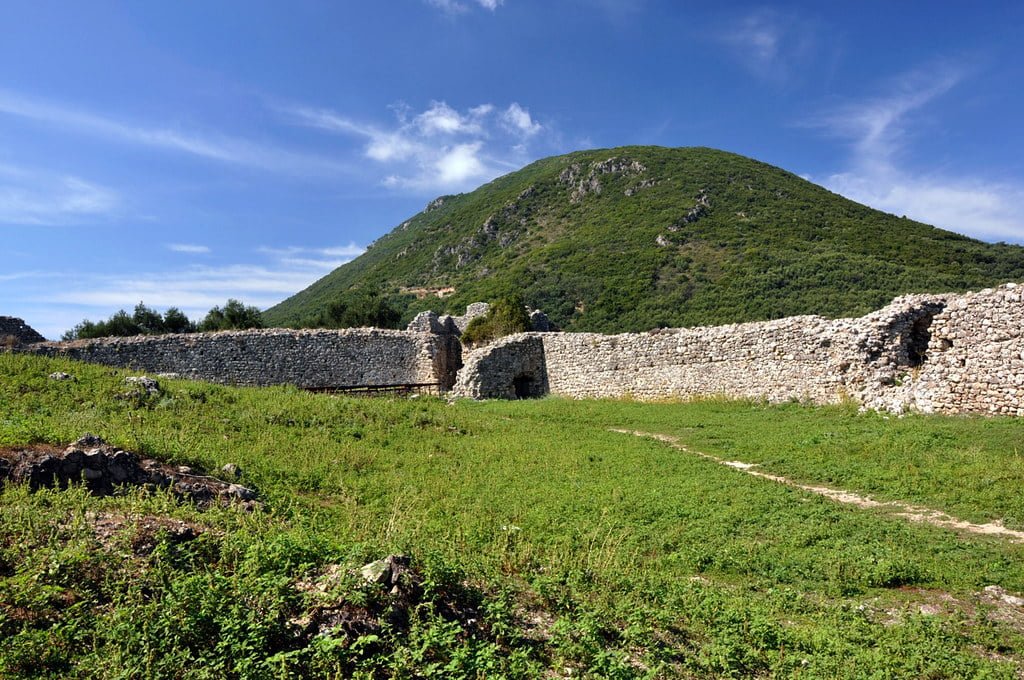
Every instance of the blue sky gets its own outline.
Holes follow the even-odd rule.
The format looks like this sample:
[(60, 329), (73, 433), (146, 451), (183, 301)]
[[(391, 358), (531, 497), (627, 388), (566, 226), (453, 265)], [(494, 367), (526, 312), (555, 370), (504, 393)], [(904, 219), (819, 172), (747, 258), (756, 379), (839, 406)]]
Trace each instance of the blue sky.
[(231, 296), (261, 307), (273, 305), (351, 258), (439, 194), (465, 191), (541, 157), (586, 148), (639, 144), (718, 147), (781, 166), (865, 204), (990, 241), (1024, 242), (1024, 2), (886, 2), (745, 4), (642, 0), (404, 0), (309, 2), (62, 2), (5, 0), (0, 7), (0, 254), (0, 314), (21, 317), (51, 338), (85, 318), (100, 319), (142, 301), (162, 311), (174, 304), (196, 319)]

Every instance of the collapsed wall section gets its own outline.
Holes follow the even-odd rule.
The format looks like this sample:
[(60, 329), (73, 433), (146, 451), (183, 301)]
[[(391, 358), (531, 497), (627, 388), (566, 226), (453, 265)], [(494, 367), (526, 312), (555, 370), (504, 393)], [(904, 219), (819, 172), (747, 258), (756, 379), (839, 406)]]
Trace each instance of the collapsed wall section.
[(479, 399), (492, 398), (511, 399), (540, 397), (549, 393), (548, 377), (549, 373), (545, 358), (545, 349), (541, 333), (524, 333), (509, 336), (468, 355), (467, 364), (459, 375), (453, 391), (456, 395)]
[[(949, 297), (948, 305), (932, 319), (926, 352), (920, 365), (907, 372), (895, 397), (896, 401), (918, 411), (941, 413), (976, 413), (1024, 416), (1024, 285), (1007, 284), (998, 288)], [(866, 401), (866, 406), (885, 409), (889, 404)]]
[(444, 390), (453, 385), (458, 365), (458, 339), (446, 335), (365, 328), (336, 330), (294, 330), (276, 329), (98, 339), (36, 345), (28, 350), (36, 353), (64, 356), (83, 361), (152, 372), (176, 373), (182, 377), (226, 384), (259, 386), (289, 384), (308, 389), (325, 389), (358, 386), (440, 383)]
[(25, 323), (22, 319), (8, 316), (0, 316), (0, 349), (42, 342), (47, 339)]

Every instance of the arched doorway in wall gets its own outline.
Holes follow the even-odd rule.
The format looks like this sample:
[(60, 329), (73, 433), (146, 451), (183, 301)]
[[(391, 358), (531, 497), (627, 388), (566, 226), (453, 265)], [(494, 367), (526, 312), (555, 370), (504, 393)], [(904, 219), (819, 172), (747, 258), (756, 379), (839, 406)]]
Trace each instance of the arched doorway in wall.
[(540, 396), (538, 384), (533, 375), (526, 373), (521, 373), (513, 378), (512, 385), (515, 398), (520, 399), (534, 398)]

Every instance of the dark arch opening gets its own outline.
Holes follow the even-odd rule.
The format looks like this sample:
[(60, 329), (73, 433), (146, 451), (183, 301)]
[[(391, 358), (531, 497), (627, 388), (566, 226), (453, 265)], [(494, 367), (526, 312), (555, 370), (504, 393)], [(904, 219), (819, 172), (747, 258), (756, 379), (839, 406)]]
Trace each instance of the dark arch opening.
[(537, 396), (535, 388), (535, 381), (533, 377), (527, 374), (521, 374), (513, 378), (513, 388), (516, 399), (523, 399)]
[(916, 367), (922, 365), (926, 358), (928, 346), (931, 339), (930, 327), (933, 320), (933, 316), (929, 314), (917, 319), (913, 324), (905, 340), (905, 346), (908, 362), (910, 367)]

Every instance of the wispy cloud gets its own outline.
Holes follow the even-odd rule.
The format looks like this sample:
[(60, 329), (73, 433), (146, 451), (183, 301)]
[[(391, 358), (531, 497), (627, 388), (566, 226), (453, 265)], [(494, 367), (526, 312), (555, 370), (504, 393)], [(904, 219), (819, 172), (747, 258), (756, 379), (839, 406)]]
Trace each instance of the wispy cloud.
[(304, 175), (335, 175), (350, 172), (351, 168), (332, 160), (277, 147), (258, 144), (247, 140), (221, 135), (206, 135), (169, 128), (149, 127), (78, 109), (71, 106), (52, 103), (5, 90), (0, 90), (0, 113), (25, 119), (67, 131), (114, 140), (127, 144), (187, 154), (209, 160), (243, 166), (281, 174)]
[(281, 264), (288, 267), (326, 272), (334, 269), (350, 261), (365, 252), (366, 248), (350, 242), (348, 245), (317, 248), (301, 247), (286, 247), (282, 248), (260, 247), (258, 252), (270, 255), (278, 259)]
[(458, 0), (425, 0), (427, 4), (442, 10), (450, 14), (459, 14), (468, 11), (473, 4), (493, 12), (504, 3), (504, 0), (477, 0), (469, 3)]
[(36, 318), (50, 319), (49, 325), (35, 326), (49, 337), (57, 337), (84, 318), (99, 319), (108, 317), (119, 309), (130, 309), (140, 301), (161, 311), (174, 305), (194, 319), (201, 319), (210, 308), (232, 298), (263, 308), (271, 306), (300, 290), (365, 251), (363, 247), (351, 243), (339, 246), (309, 247), (259, 248), (251, 262), (196, 266), (166, 272), (140, 271), (110, 275), (85, 272), (66, 273), (52, 272), (43, 276), (30, 272), (8, 275), (9, 279), (34, 277), (31, 284), (9, 294), (12, 302), (30, 306), (33, 311), (33, 326), (40, 322)]
[(41, 226), (74, 225), (112, 213), (119, 209), (122, 200), (114, 190), (72, 175), (59, 175), (6, 165), (0, 165), (0, 226)]
[(816, 43), (817, 26), (813, 21), (801, 16), (768, 9), (761, 9), (752, 12), (741, 18), (733, 25), (719, 34), (719, 39), (731, 49), (733, 54), (744, 67), (760, 79), (777, 83), (785, 83), (793, 76), (797, 69), (813, 56)]
[(208, 246), (192, 244), (181, 244), (174, 243), (170, 244), (166, 244), (166, 248), (174, 252), (189, 254), (208, 254), (212, 251)]
[(465, 190), (521, 164), (528, 142), (548, 128), (532, 117), (527, 108), (516, 102), (499, 112), (493, 104), (486, 103), (461, 111), (442, 101), (432, 101), (425, 110), (416, 113), (404, 105), (394, 107), (395, 121), (389, 125), (358, 122), (338, 112), (307, 107), (288, 107), (281, 110), (295, 123), (332, 133), (358, 137), (365, 139), (364, 156), (379, 165), (384, 186), (420, 192)]
[(851, 151), (849, 167), (826, 178), (824, 184), (836, 192), (873, 207), (979, 238), (1024, 242), (1024, 187), (982, 177), (958, 176), (937, 173), (919, 174), (905, 169), (904, 156), (911, 152), (916, 139), (915, 130), (921, 127), (921, 111), (964, 82), (971, 71), (962, 65), (945, 63), (906, 73), (892, 81), (884, 95), (837, 107), (804, 122), (849, 142)]

